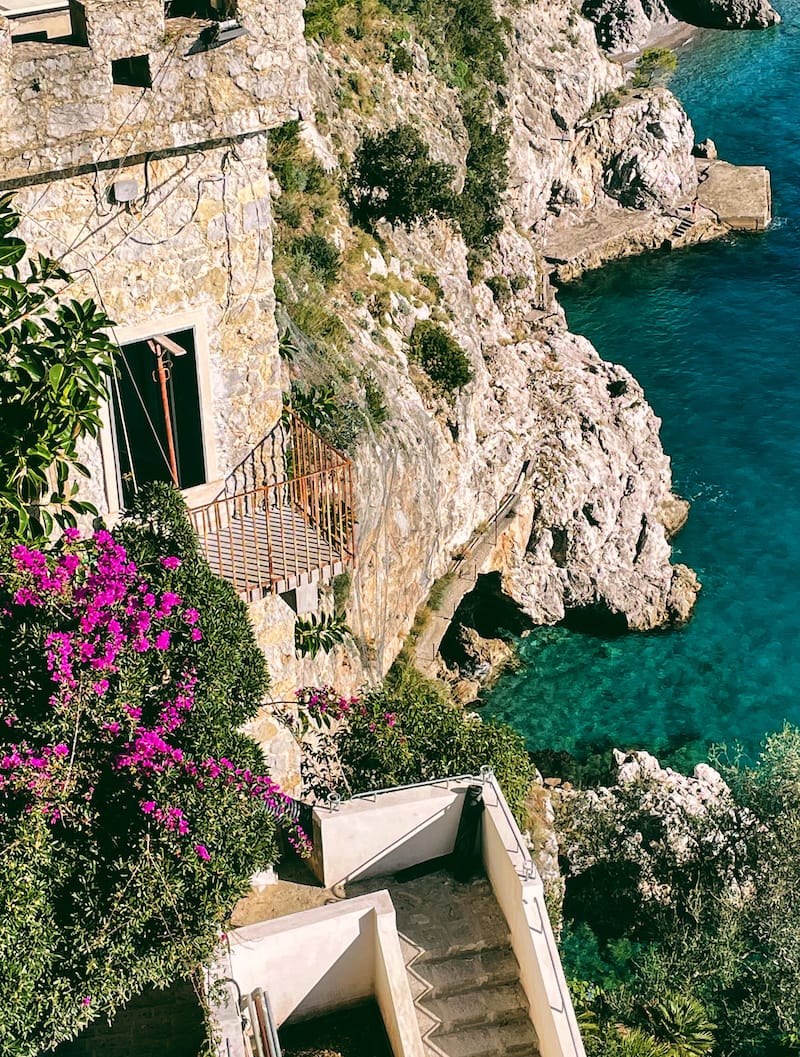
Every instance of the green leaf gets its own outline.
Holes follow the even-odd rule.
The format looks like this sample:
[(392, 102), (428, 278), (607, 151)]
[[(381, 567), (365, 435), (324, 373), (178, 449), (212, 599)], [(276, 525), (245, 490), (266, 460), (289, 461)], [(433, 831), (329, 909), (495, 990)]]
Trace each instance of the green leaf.
[(50, 368), (48, 372), (48, 381), (53, 390), (57, 390), (64, 374), (64, 368), (63, 364), (57, 363)]
[(20, 261), (24, 255), (26, 250), (26, 244), (21, 239), (4, 237), (0, 239), (0, 267), (8, 267), (13, 265)]

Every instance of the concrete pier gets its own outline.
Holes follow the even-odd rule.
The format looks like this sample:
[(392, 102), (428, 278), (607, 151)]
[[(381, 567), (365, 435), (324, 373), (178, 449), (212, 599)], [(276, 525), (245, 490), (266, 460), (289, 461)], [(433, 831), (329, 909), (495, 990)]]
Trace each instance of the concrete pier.
[(700, 184), (698, 188), (698, 198), (701, 205), (716, 214), (720, 221), (730, 228), (738, 230), (764, 230), (771, 220), (771, 187), (769, 170), (762, 166), (739, 166), (717, 159), (711, 160), (698, 158), (696, 162)]

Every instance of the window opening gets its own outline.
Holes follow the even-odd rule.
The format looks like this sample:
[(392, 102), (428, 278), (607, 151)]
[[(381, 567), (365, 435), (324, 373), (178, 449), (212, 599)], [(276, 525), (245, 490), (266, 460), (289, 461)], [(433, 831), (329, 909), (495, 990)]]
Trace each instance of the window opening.
[(135, 87), (152, 88), (152, 80), (148, 55), (140, 55), (112, 60), (112, 79), (115, 84)]
[(12, 43), (35, 42), (69, 44), (87, 46), (85, 11), (82, 4), (74, 0), (0, 0), (0, 14), (10, 20)]
[(128, 506), (141, 485), (155, 481), (174, 482), (181, 490), (206, 482), (194, 329), (191, 328), (122, 345), (116, 354), (117, 378), (112, 390), (112, 403), (121, 505)]
[(165, 0), (165, 18), (182, 17), (211, 20), (224, 20), (235, 16), (235, 0)]

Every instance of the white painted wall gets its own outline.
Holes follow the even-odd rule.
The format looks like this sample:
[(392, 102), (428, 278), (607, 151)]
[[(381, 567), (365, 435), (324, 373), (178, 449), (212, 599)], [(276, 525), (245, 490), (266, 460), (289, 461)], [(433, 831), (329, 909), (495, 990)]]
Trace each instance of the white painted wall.
[(314, 810), (314, 850), (311, 866), (327, 887), (346, 881), (390, 874), (419, 863), (448, 854), (452, 851), (468, 782), (441, 782), (418, 787), (408, 787), (380, 794), (374, 799), (358, 799), (345, 802), (335, 811), (321, 805)]
[[(383, 891), (233, 930), (228, 933), (228, 949), (211, 972), (211, 979), (234, 979), (243, 996), (260, 987), (267, 992), (278, 1027), (289, 1019), (301, 1019), (353, 1004), (374, 996), (381, 1010), (394, 1057), (422, 1057), (422, 1046), (396, 929), (394, 908), (387, 892)], [(213, 1011), (219, 1034), (218, 1053), (227, 1057), (244, 1057), (241, 1027), (236, 1008), (236, 987), (229, 986), (229, 1003), (220, 1003)]]

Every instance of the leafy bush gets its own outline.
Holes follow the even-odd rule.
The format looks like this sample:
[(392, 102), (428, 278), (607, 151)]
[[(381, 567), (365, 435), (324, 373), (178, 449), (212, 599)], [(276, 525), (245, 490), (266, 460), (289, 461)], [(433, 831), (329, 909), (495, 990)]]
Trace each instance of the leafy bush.
[(468, 356), (458, 343), (439, 325), (424, 319), (416, 324), (410, 338), (411, 357), (418, 362), (438, 388), (445, 393), (451, 393), (465, 385), (473, 378), (473, 372)]
[(341, 39), (341, 28), (338, 16), (343, 9), (353, 2), (350, 0), (307, 0), (304, 9), (305, 37), (310, 40), (326, 40), (337, 41)]
[(89, 471), (78, 462), (78, 443), (83, 436), (96, 436), (100, 424), (99, 407), (107, 398), (107, 382), (113, 372), (113, 346), (104, 331), (113, 324), (92, 300), (52, 305), (58, 284), (69, 284), (70, 276), (54, 261), (41, 256), (27, 258), (25, 270), (20, 266), (28, 247), (13, 234), (20, 222), (11, 206), (11, 195), (0, 196), (0, 404), (3, 408), (0, 435), (0, 531), (31, 539), (49, 535), (54, 525), (75, 526), (75, 514), (96, 513), (95, 508), (74, 498), (78, 487), (67, 483), (72, 472), (87, 476)]
[(453, 704), (445, 687), (409, 667), (395, 665), (380, 687), (365, 690), (359, 697), (342, 698), (330, 687), (307, 687), (297, 692), (300, 715), (284, 714), (282, 719), (295, 735), (304, 751), (302, 771), (306, 794), (324, 798), (333, 793), (346, 796), (371, 789), (418, 782), (466, 773), (477, 775), (482, 765), (492, 766), (512, 810), (519, 820), (525, 817), (525, 800), (536, 773), (525, 749), (523, 737), (510, 728), (465, 712)]
[(524, 801), (535, 775), (535, 770), (527, 754), (522, 736), (507, 726), (481, 720), (475, 713), (466, 713), (454, 704), (442, 684), (427, 679), (410, 666), (395, 666), (380, 687), (369, 691), (362, 699), (365, 711), (353, 710), (347, 731), (343, 733), (339, 748), (342, 764), (353, 792), (393, 785), (399, 785), (465, 773), (477, 774), (482, 765), (492, 766), (513, 812), (520, 817), (524, 811)]
[(611, 90), (601, 95), (583, 115), (581, 120), (588, 120), (600, 113), (612, 110), (619, 106), (622, 100), (621, 96), (617, 91)]
[(408, 74), (413, 72), (413, 58), (408, 48), (402, 45), (394, 46), (391, 56), (391, 63), (393, 71), (398, 74)]
[(632, 82), (634, 87), (648, 87), (655, 83), (666, 81), (677, 68), (678, 63), (676, 53), (668, 48), (651, 48), (644, 50), (637, 62)]
[(473, 266), (485, 256), (498, 232), (502, 229), (501, 198), (507, 184), (508, 174), (507, 153), (508, 147), (506, 130), (504, 124), (494, 130), (488, 121), (477, 113), (465, 112), (464, 119), (470, 142), (466, 163), (467, 172), (463, 190), (458, 200), (457, 217), (465, 241), (472, 252), (471, 257)]
[(377, 220), (384, 218), (390, 223), (409, 225), (419, 220), (424, 221), (436, 216), (453, 216), (454, 197), (451, 187), (455, 173), (454, 166), (431, 161), (428, 146), (411, 125), (400, 125), (388, 131), (364, 137), (356, 151), (346, 183), (345, 194), (357, 222), (371, 228)]
[(362, 433), (364, 424), (363, 414), (353, 400), (341, 400), (333, 385), (305, 385), (299, 382), (293, 382), (290, 393), (286, 401), (303, 421), (318, 432), (331, 444), (340, 451), (351, 451)]
[(370, 371), (363, 370), (359, 378), (364, 389), (367, 412), (370, 420), (375, 427), (382, 425), (388, 417), (389, 412), (385, 400), (385, 394), (383, 389)]
[(0, 557), (0, 772), (0, 957), (0, 1037), (16, 1057), (29, 1057), (75, 1035), (91, 1018), (112, 1013), (147, 986), (163, 986), (194, 971), (215, 949), (221, 924), (253, 873), (275, 859), (274, 826), (265, 808), (281, 813), (284, 797), (267, 776), (261, 750), (237, 729), (255, 713), (268, 682), (264, 659), (255, 642), (245, 607), (230, 585), (216, 577), (200, 554), (180, 496), (165, 484), (142, 490), (125, 522), (111, 534), (102, 529), (85, 541), (69, 528), (57, 546), (45, 552), (5, 542)]
[(296, 258), (300, 258), (306, 262), (314, 275), (326, 288), (334, 284), (338, 278), (341, 265), (341, 258), (339, 252), (331, 242), (322, 236), (314, 234), (308, 234), (293, 240), (289, 248), (290, 254)]
[(484, 280), (491, 291), (494, 299), (498, 305), (502, 305), (511, 297), (512, 291), (511, 286), (507, 278), (502, 275), (496, 275)]
[(335, 613), (329, 614), (321, 613), (318, 617), (313, 613), (307, 618), (299, 617), (295, 624), (295, 646), (300, 655), (314, 657), (320, 652), (328, 653), (352, 634), (343, 617)]

